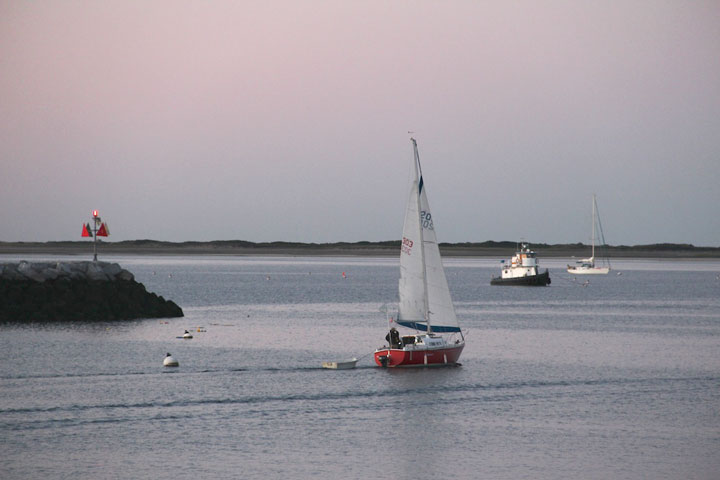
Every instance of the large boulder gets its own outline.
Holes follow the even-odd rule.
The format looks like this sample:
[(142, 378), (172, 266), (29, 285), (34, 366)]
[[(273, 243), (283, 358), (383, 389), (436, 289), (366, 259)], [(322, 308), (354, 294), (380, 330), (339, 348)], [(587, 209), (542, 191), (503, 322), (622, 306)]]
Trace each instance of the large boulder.
[(103, 268), (103, 264), (95, 263), (89, 265), (87, 269), (87, 275), (88, 279), (98, 281), (105, 281), (110, 280), (111, 277), (106, 274)]
[(38, 269), (44, 267), (44, 265), (38, 263), (37, 267), (30, 263), (26, 261), (22, 261), (18, 264), (17, 269), (18, 273), (27, 278), (38, 282), (42, 282), (46, 279)]

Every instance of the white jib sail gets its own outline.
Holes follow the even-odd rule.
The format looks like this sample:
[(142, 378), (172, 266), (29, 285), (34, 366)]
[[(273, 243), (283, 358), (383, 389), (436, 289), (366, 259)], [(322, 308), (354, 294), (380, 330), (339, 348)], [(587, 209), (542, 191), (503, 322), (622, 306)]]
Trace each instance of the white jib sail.
[(420, 215), (423, 234), (423, 241), (427, 287), (429, 317), (429, 321), (435, 331), (440, 331), (440, 326), (451, 327), (459, 327), (443, 266), (429, 205), (424, 187), (420, 192), (421, 211)]

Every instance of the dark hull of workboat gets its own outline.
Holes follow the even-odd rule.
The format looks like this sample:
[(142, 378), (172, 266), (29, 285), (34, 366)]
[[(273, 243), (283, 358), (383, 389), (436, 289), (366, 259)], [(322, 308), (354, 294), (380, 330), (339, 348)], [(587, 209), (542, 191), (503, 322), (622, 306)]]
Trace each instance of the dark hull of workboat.
[(492, 277), (490, 284), (493, 285), (523, 286), (546, 286), (550, 284), (551, 280), (549, 276), (549, 272), (546, 268), (546, 271), (537, 275), (513, 278)]

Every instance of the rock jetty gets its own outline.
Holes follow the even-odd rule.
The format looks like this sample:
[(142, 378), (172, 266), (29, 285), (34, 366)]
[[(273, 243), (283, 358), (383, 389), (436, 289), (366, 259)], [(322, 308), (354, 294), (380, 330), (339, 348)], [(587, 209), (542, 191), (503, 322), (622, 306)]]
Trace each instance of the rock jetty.
[(0, 263), (0, 322), (100, 321), (152, 318), (183, 317), (182, 309), (175, 303), (146, 290), (145, 285), (134, 280), (134, 275), (116, 263), (84, 261), (70, 262), (32, 262), (22, 261), (18, 263)]

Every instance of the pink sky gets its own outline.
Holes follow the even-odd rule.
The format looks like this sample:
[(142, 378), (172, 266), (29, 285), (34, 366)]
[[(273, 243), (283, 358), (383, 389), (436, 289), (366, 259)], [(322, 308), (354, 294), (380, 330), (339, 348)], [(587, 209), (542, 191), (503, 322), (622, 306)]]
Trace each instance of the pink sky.
[(610, 244), (672, 242), (720, 246), (720, 221), (715, 211), (720, 201), (720, 6), (717, 2), (642, 1), (624, 2), (334, 1), (212, 2), (176, 1), (0, 2), (0, 241), (79, 239), (81, 225), (96, 207), (113, 228), (110, 239), (347, 241), (396, 239), (400, 236), (411, 154), (408, 130), (416, 133), (440, 241), (528, 240), (551, 243), (589, 241), (590, 194), (596, 193)]

